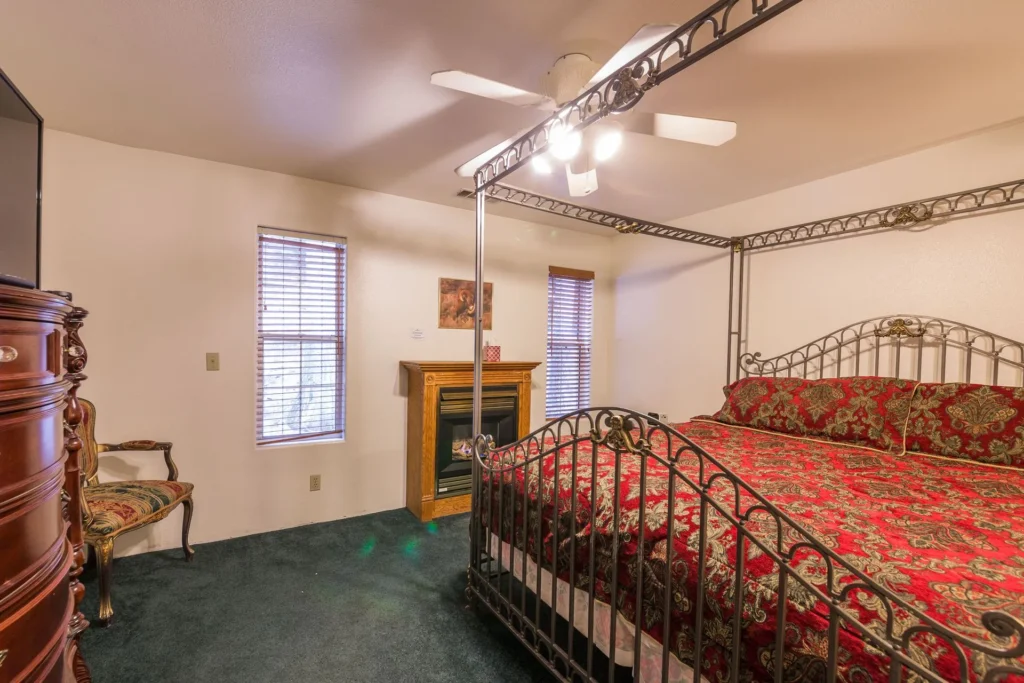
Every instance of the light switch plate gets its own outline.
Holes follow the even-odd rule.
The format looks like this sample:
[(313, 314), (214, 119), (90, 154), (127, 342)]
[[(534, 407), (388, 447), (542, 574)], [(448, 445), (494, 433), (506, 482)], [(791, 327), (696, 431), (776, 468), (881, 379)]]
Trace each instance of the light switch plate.
[(211, 352), (206, 354), (206, 371), (220, 371), (219, 353)]

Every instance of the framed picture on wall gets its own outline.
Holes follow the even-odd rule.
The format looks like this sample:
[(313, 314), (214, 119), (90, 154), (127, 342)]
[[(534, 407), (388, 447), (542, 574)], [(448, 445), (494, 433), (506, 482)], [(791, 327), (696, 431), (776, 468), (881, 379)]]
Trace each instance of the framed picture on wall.
[[(476, 309), (475, 300), (475, 281), (444, 278), (439, 278), (439, 321), (438, 328), (443, 329), (473, 329)], [(484, 282), (483, 329), (492, 330), (492, 309), (493, 283)]]

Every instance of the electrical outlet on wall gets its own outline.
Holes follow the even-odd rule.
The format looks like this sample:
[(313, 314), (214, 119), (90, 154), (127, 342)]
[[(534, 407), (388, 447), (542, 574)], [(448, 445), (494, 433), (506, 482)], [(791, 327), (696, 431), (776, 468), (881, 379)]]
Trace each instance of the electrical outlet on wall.
[(219, 353), (213, 352), (207, 352), (206, 355), (206, 367), (207, 371), (219, 371)]
[(321, 490), (321, 474), (314, 474), (310, 476), (310, 483), (309, 490), (312, 492)]
[(652, 412), (648, 412), (647, 415), (652, 418), (653, 418), (662, 422), (668, 422), (668, 415), (665, 413)]

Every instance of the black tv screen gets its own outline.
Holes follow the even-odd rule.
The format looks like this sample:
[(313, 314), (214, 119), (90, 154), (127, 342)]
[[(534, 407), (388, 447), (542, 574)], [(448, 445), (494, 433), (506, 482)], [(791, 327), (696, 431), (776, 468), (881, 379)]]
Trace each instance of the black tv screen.
[(39, 239), (42, 119), (0, 70), (0, 283), (34, 287), (40, 286)]

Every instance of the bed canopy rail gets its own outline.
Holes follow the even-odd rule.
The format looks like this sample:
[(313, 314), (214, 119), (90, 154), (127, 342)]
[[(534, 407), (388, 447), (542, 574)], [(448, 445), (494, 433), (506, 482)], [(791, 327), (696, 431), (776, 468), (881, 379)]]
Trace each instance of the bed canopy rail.
[(974, 212), (996, 210), (1024, 203), (1024, 179), (1008, 182), (845, 215), (747, 235), (738, 238), (744, 250), (749, 251), (821, 240), (855, 234), (901, 227), (910, 227), (926, 221), (936, 221)]
[[(658, 223), (630, 218), (624, 215), (578, 205), (518, 188), (501, 184), (494, 184), (484, 190), (488, 199), (542, 211), (555, 215), (563, 216), (605, 227), (610, 227), (622, 234), (641, 234), (720, 248), (730, 248), (734, 239), (684, 229)], [(467, 196), (473, 195), (467, 191)]]
[(797, 377), (811, 379), (870, 375), (894, 377), (919, 381), (981, 383), (993, 385), (1024, 386), (1024, 343), (969, 325), (941, 318), (906, 314), (900, 314), (864, 320), (841, 328), (788, 352), (769, 358), (762, 358), (760, 352), (740, 354), (737, 379), (742, 376)]
[(612, 114), (628, 111), (637, 104), (646, 92), (802, 1), (798, 0), (719, 0), (596, 85), (560, 107), (557, 111), (482, 164), (474, 176), (476, 190), (480, 190), (498, 182), (524, 165), (532, 156), (546, 151), (554, 130), (580, 130)]
[[(911, 227), (926, 222), (936, 222), (979, 212), (991, 212), (1024, 206), (1024, 178), (1011, 181), (863, 211), (735, 237), (722, 236), (680, 228), (572, 203), (525, 189), (498, 183), (489, 186), (484, 190), (487, 199), (538, 210), (614, 229), (621, 234), (640, 234), (721, 248), (732, 248), (749, 253), (772, 248)], [(475, 192), (463, 189), (460, 196), (473, 197)]]

